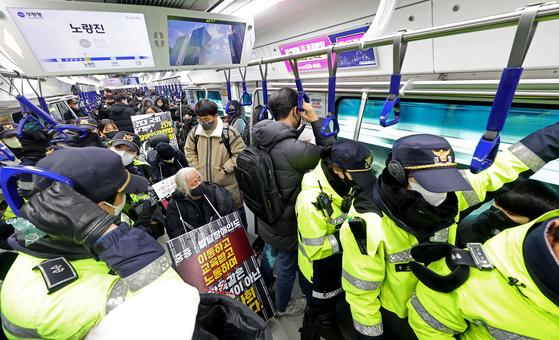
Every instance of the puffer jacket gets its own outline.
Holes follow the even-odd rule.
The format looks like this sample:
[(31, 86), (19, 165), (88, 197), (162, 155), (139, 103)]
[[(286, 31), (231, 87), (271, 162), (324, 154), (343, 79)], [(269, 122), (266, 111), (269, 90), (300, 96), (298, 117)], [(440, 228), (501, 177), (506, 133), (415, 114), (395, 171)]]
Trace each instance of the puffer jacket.
[[(190, 228), (182, 223), (182, 220), (195, 229), (210, 222), (204, 219), (204, 214), (200, 209), (199, 205), (191, 198), (184, 195), (181, 191), (177, 190), (174, 194), (167, 207), (167, 235), (172, 239), (190, 231)], [(222, 187), (214, 183), (204, 182), (202, 183), (206, 188), (206, 196), (210, 201), (221, 217), (239, 211), (229, 192)], [(210, 221), (219, 219), (219, 217), (203, 196), (201, 199), (205, 208), (210, 214)]]
[(124, 103), (120, 102), (121, 103), (116, 103), (111, 106), (111, 118), (115, 123), (119, 131), (125, 131), (134, 133), (134, 128), (132, 123), (131, 116), (136, 115), (133, 109)]
[(147, 108), (145, 105), (146, 102), (150, 102), (151, 104), (151, 106), (155, 112), (156, 113), (163, 112), (161, 109), (154, 104), (154, 100), (148, 97), (145, 97), (142, 101), (142, 105), (138, 111), (137, 113), (138, 115), (145, 114), (145, 112)]
[[(157, 182), (172, 176), (168, 169), (167, 163), (160, 159), (159, 154), (155, 153), (149, 161), (151, 168), (152, 178)], [(181, 169), (190, 166), (183, 152), (179, 150), (175, 150), (174, 164), (177, 168), (177, 171)]]
[(284, 204), (284, 213), (273, 223), (268, 225), (259, 219), (259, 232), (264, 241), (275, 248), (283, 251), (292, 252), (297, 251), (297, 218), (295, 212), (295, 205), (297, 197), (301, 190), (301, 184), (304, 174), (314, 169), (320, 160), (320, 153), (323, 147), (335, 141), (334, 137), (323, 137), (320, 132), (323, 122), (323, 118), (311, 123), (317, 145), (302, 141), (297, 139), (299, 134), (296, 129), (286, 123), (268, 120), (260, 122), (253, 127), (253, 145), (260, 147), (267, 151), (270, 155), (273, 163), (276, 182)]
[[(237, 158), (238, 154), (246, 148), (241, 136), (233, 127), (229, 126), (228, 129), (229, 142), (231, 149), (231, 156), (228, 152), (222, 141), (222, 132), (225, 127), (221, 119), (218, 119), (218, 123), (215, 129), (207, 132), (199, 125), (190, 132), (185, 144), (184, 152), (190, 166), (198, 170), (202, 174), (204, 181), (213, 182), (223, 187), (229, 191), (238, 208), (243, 207), (243, 202), (234, 172), (234, 166), (236, 166)], [(223, 169), (227, 170), (226, 174), (219, 171)], [(196, 138), (198, 137), (197, 148), (195, 142)]]

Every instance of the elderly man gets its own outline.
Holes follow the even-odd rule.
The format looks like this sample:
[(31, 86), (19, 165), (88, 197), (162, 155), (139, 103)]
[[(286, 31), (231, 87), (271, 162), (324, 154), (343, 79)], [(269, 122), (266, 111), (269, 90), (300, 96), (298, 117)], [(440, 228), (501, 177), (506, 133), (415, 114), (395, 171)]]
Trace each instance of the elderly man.
[(239, 211), (228, 190), (214, 183), (204, 182), (201, 173), (194, 168), (188, 167), (178, 171), (175, 178), (177, 189), (174, 194), (168, 205), (167, 212), (167, 234), (172, 239), (204, 225), (225, 215)]

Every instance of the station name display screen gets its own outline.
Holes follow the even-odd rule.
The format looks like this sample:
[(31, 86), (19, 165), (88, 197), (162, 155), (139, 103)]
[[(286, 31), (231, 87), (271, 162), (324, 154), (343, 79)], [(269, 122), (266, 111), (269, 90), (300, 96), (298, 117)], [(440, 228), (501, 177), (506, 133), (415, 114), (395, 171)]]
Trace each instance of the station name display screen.
[(245, 34), (246, 23), (215, 20), (211, 19), (202, 19), (168, 16), (169, 58), (171, 66), (211, 65), (228, 64), (240, 64)]
[(120, 78), (106, 78), (102, 80), (104, 81), (103, 82), (104, 86), (117, 86), (122, 85), (121, 82)]
[(44, 9), (13, 8), (7, 9), (27, 43), (30, 47), (44, 72), (92, 71), (155, 67), (145, 20), (144, 13), (105, 12)]

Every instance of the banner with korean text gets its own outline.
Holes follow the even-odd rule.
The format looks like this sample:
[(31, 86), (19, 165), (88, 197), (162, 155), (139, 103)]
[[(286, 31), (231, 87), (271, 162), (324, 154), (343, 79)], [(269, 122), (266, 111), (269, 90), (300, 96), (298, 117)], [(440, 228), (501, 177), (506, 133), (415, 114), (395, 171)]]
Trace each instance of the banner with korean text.
[(137, 115), (131, 117), (134, 128), (134, 132), (140, 137), (140, 141), (143, 143), (148, 140), (149, 137), (161, 134), (166, 134), (169, 138), (169, 144), (176, 149), (179, 148), (173, 127), (173, 123), (170, 112), (161, 112), (159, 113)]
[(241, 301), (266, 321), (275, 315), (275, 308), (261, 274), (245, 230), (242, 225), (240, 215), (236, 212), (166, 242), (174, 264), (177, 270), (185, 282), (197, 288), (200, 292), (224, 294)]

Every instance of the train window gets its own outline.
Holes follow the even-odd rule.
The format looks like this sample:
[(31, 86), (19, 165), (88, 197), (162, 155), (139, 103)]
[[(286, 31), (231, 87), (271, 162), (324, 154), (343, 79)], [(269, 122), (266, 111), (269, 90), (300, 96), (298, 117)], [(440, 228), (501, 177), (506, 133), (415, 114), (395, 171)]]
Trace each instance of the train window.
[[(221, 117), (224, 114), (222, 101), (220, 92), (218, 91), (208, 91), (208, 95), (209, 99), (213, 101), (217, 104), (218, 108), (218, 113)], [(200, 100), (206, 98), (205, 91), (197, 91), (197, 96), (199, 101)]]

